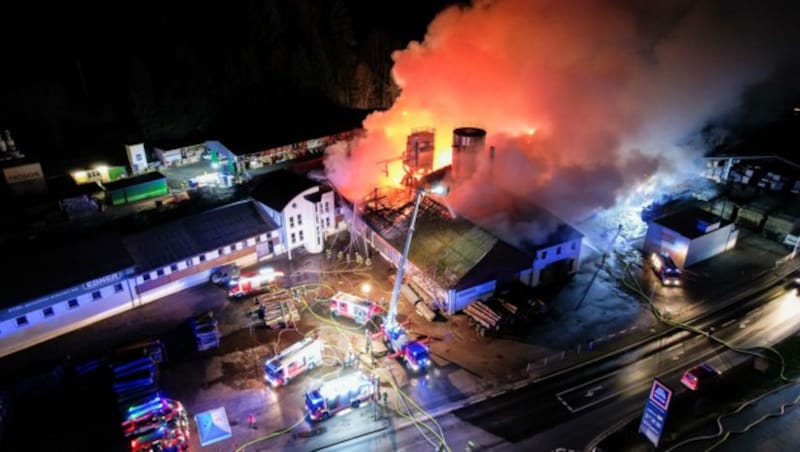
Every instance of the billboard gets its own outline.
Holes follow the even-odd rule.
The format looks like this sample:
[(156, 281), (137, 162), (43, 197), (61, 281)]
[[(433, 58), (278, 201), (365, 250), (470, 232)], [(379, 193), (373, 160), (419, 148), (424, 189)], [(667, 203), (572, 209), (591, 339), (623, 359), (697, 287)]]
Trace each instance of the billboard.
[(639, 428), (639, 432), (649, 439), (655, 447), (658, 447), (663, 430), (669, 406), (673, 393), (673, 391), (662, 382), (654, 378), (643, 413)]

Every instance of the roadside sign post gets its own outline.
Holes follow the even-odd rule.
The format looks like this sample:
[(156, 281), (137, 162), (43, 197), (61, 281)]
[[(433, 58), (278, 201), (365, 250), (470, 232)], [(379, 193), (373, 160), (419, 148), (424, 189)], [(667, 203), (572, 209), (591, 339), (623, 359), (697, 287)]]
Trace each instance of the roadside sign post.
[(658, 447), (663, 430), (669, 406), (673, 393), (673, 391), (658, 379), (654, 379), (652, 384), (639, 427), (639, 431), (652, 442), (655, 447)]

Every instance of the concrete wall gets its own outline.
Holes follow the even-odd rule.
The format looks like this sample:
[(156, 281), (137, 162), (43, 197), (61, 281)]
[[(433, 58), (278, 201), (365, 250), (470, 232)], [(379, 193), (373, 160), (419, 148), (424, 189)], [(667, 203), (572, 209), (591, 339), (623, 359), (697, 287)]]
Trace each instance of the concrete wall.
[(738, 230), (733, 223), (713, 231), (691, 241), (683, 266), (687, 267), (712, 257), (735, 247), (738, 239)]

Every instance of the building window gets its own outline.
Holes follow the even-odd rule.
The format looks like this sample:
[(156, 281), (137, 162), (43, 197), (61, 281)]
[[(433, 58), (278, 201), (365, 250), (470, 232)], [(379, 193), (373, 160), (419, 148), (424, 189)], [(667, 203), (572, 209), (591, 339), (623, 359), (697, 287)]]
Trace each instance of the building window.
[(324, 210), (326, 213), (329, 212), (329, 202), (327, 201), (325, 201), (324, 206)]
[(298, 214), (297, 217), (297, 223), (298, 225), (302, 225), (302, 215)]
[(151, 275), (150, 273), (146, 273), (142, 275), (143, 282), (144, 281), (149, 281), (151, 279)]
[(572, 242), (571, 247), (572, 250), (575, 250), (576, 248), (576, 243), (578, 242)]
[(92, 299), (94, 300), (98, 300), (102, 298), (102, 295), (100, 291), (96, 291), (92, 292)]
[(235, 246), (236, 250), (241, 250), (244, 246), (245, 245), (241, 242), (237, 242)]
[(221, 248), (216, 251), (218, 251), (218, 255), (220, 255), (220, 256), (224, 254), (223, 252), (223, 248)]
[(204, 255), (200, 255), (198, 258), (200, 262), (205, 262), (206, 260), (206, 258), (205, 253)]
[(46, 318), (51, 317), (54, 315), (54, 311), (52, 307), (48, 307), (43, 309), (43, 316)]
[(231, 251), (231, 247), (230, 246), (226, 246), (224, 249), (225, 253), (229, 253)]
[(291, 233), (291, 242), (293, 245), (296, 241), (296, 235), (295, 233)]
[(114, 285), (114, 292), (117, 293), (122, 292), (123, 290), (123, 285), (120, 283), (118, 283)]
[(330, 217), (326, 217), (325, 222), (326, 223), (326, 227), (330, 228)]
[(171, 272), (177, 272), (178, 270), (178, 266), (177, 264), (173, 264), (169, 266), (171, 267), (170, 268)]
[(294, 227), (294, 217), (289, 217), (289, 227), (292, 228)]
[(541, 259), (547, 259), (547, 252), (546, 250), (541, 252)]
[(274, 253), (274, 246), (272, 241), (269, 241), (268, 244), (268, 251), (270, 254)]
[(165, 272), (163, 268), (159, 268), (156, 273), (158, 278), (159, 277), (164, 276)]
[(68, 301), (68, 306), (70, 309), (74, 309), (78, 307), (79, 307), (79, 303), (77, 299), (72, 299)]
[(299, 240), (302, 241), (304, 240), (304, 233), (301, 229), (299, 232)]
[(291, 207), (293, 208), (291, 209), (295, 209), (297, 206), (297, 204), (296, 203), (292, 203)]
[(188, 267), (189, 267), (193, 266), (193, 262), (191, 258), (185, 261), (187, 266)]
[(16, 317), (16, 322), (17, 326), (21, 327), (27, 325), (28, 323), (27, 317), (26, 316)]
[(559, 255), (561, 254), (561, 246), (558, 246), (556, 250), (556, 254)]

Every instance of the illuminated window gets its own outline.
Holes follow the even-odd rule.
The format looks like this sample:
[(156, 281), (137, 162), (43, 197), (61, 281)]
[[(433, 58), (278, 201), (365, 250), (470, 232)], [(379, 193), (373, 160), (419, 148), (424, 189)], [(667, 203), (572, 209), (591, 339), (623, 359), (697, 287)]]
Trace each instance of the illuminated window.
[(16, 322), (17, 326), (24, 326), (28, 324), (28, 320), (27, 320), (26, 316), (16, 317)]
[(68, 301), (68, 306), (70, 309), (74, 309), (79, 307), (79, 303), (77, 299), (72, 299)]
[(46, 318), (50, 317), (54, 315), (54, 311), (52, 307), (48, 307), (43, 309), (43, 316)]
[(291, 242), (293, 245), (296, 241), (296, 237), (295, 233), (291, 233)]
[(169, 266), (171, 267), (170, 268), (171, 272), (177, 272), (178, 270), (178, 266), (177, 264), (173, 264)]
[(123, 285), (120, 283), (118, 283), (114, 285), (114, 292), (117, 293), (122, 292), (123, 290)]
[(146, 273), (142, 275), (143, 282), (144, 281), (148, 281), (152, 278), (151, 277), (150, 273)]
[(96, 291), (92, 292), (92, 299), (94, 300), (98, 300), (102, 298), (102, 295), (100, 291)]

